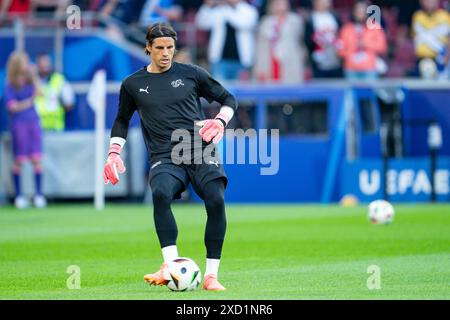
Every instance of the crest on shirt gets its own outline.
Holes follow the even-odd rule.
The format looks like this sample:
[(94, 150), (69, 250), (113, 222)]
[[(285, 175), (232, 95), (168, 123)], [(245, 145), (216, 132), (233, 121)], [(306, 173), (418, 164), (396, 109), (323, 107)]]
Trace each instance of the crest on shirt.
[(178, 79), (176, 80), (171, 82), (171, 85), (175, 88), (179, 87), (180, 85), (184, 86), (184, 84), (182, 80), (183, 79)]

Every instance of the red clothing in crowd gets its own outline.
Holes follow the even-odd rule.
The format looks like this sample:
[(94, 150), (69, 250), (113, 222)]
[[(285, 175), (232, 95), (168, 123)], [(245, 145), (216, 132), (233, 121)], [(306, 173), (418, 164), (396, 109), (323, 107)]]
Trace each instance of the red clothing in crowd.
[(387, 44), (385, 34), (380, 25), (373, 28), (369, 28), (365, 25), (361, 25), (353, 23), (346, 23), (343, 27), (340, 33), (338, 46), (340, 55), (344, 60), (344, 69), (351, 71), (372, 71), (376, 69), (377, 57), (387, 52)]
[(31, 7), (31, 0), (12, 0), (8, 9), (7, 8), (7, 12), (13, 14), (17, 14), (26, 13), (30, 11)]

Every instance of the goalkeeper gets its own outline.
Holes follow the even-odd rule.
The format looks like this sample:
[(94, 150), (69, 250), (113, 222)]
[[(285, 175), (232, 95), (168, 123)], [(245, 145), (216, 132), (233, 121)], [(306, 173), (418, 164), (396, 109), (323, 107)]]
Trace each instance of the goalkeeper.
[[(193, 155), (202, 154), (206, 148), (210, 149), (221, 140), (226, 126), (237, 107), (236, 99), (203, 69), (197, 66), (173, 62), (177, 35), (169, 24), (157, 23), (148, 28), (146, 35), (146, 46), (145, 51), (150, 57), (151, 63), (126, 78), (121, 84), (118, 113), (112, 128), (109, 153), (104, 170), (105, 183), (111, 182), (114, 186), (119, 180), (119, 174), (126, 171), (120, 156), (126, 140), (130, 120), (134, 112), (138, 112), (151, 166), (149, 181), (153, 196), (154, 214), (154, 221), (162, 252), (164, 262), (158, 271), (144, 276), (145, 281), (153, 285), (165, 285), (166, 281), (163, 276), (167, 263), (179, 256), (176, 244), (178, 229), (171, 208), (172, 200), (179, 198), (190, 182), (196, 192), (204, 201), (207, 213), (207, 220), (204, 241), (206, 248), (206, 268), (203, 288), (207, 290), (225, 290), (218, 280), (218, 272), (226, 228), (224, 193), (227, 183), (227, 178), (222, 165), (216, 160), (217, 156), (214, 149), (209, 158), (193, 159)], [(189, 132), (193, 142), (199, 136), (202, 151), (196, 150), (196, 142), (188, 155), (184, 154), (182, 164), (172, 151), (179, 141), (172, 141), (172, 133), (179, 128)], [(209, 102), (216, 101), (222, 105), (219, 114), (213, 119), (206, 119), (200, 103), (200, 97), (206, 98)]]

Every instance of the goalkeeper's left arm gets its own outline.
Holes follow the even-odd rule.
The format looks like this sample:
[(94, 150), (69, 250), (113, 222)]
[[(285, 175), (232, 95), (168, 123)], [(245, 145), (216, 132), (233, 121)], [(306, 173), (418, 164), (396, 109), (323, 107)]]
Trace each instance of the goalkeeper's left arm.
[(104, 167), (103, 175), (105, 184), (110, 182), (114, 185), (118, 183), (120, 179), (118, 175), (124, 173), (126, 169), (120, 155), (126, 141), (130, 119), (136, 109), (133, 99), (127, 90), (124, 83), (122, 83), (120, 91), (119, 102), (119, 110), (113, 125), (111, 133), (110, 146), (106, 163)]
[(197, 125), (201, 126), (199, 133), (203, 140), (207, 142), (211, 141), (216, 144), (222, 139), (226, 126), (233, 116), (238, 106), (238, 104), (235, 97), (229, 92), (205, 70), (199, 67), (196, 67), (197, 73), (197, 80), (199, 84), (200, 91), (200, 95), (210, 102), (215, 101), (219, 102), (222, 106), (218, 114), (212, 119), (208, 119), (198, 122)]

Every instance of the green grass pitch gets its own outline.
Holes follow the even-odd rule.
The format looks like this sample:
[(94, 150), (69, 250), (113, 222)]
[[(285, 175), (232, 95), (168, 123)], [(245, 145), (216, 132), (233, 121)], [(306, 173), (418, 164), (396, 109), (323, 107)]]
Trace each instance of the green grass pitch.
[[(347, 208), (336, 206), (298, 205), (227, 205), (228, 227), (219, 276), (228, 290), (224, 292), (206, 292), (202, 289), (191, 292), (171, 292), (165, 287), (150, 287), (143, 282), (143, 275), (157, 270), (162, 260), (154, 228), (151, 207), (142, 205), (108, 205), (105, 211), (97, 212), (89, 205), (56, 205), (42, 211), (33, 209), (18, 211), (10, 207), (0, 207), (0, 299), (255, 299), (450, 299), (450, 205), (397, 205), (394, 224), (387, 226), (372, 225), (366, 220), (366, 206)], [(177, 204), (173, 209), (177, 219), (179, 231), (178, 246), (180, 255), (193, 258), (204, 272), (205, 261), (203, 239), (206, 216), (203, 206)], [(67, 268), (72, 265), (79, 266), (81, 271), (81, 289), (67, 289)], [(369, 272), (371, 264), (378, 266), (380, 271), (380, 289), (369, 290), (366, 283), (373, 274)]]

